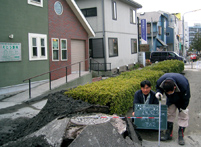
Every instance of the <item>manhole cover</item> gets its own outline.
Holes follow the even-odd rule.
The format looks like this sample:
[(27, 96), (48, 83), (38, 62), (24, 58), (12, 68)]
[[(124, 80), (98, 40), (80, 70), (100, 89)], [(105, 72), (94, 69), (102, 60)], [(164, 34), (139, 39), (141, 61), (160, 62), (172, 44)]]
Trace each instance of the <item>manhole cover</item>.
[(73, 117), (71, 118), (71, 122), (79, 125), (92, 125), (104, 123), (109, 121), (110, 119), (111, 118), (107, 115), (103, 114), (92, 114), (94, 115), (89, 115), (79, 116)]

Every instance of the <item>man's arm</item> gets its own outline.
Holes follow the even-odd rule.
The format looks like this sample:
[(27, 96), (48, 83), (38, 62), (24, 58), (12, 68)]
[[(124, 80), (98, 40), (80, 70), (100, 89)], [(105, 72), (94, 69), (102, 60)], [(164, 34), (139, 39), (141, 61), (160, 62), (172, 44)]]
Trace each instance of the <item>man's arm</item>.
[(186, 109), (188, 107), (190, 99), (190, 89), (188, 86), (188, 89), (182, 94), (183, 100), (183, 102), (182, 109)]
[(141, 103), (141, 99), (140, 96), (141, 98), (140, 94), (140, 90), (139, 90), (135, 93), (134, 97), (133, 106), (133, 113), (135, 110), (135, 104), (140, 104)]

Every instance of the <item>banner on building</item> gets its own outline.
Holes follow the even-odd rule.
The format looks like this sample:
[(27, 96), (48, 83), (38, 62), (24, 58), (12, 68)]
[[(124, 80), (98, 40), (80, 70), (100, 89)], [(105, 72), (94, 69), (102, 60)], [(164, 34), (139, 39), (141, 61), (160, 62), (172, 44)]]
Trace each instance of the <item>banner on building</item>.
[(142, 19), (141, 22), (141, 44), (147, 44), (147, 24), (146, 19)]

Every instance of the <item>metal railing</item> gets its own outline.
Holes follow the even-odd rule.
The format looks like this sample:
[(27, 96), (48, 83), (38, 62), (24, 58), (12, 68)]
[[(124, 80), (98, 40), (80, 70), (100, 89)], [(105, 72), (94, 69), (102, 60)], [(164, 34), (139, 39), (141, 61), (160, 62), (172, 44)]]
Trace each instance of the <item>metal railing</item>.
[(93, 59), (92, 60), (96, 62), (97, 63), (92, 63), (91, 59), (90, 60), (90, 70), (98, 71), (98, 73), (99, 75), (99, 71), (111, 71), (111, 63), (101, 63)]
[(66, 78), (66, 84), (67, 82), (67, 72), (69, 65), (70, 67), (74, 65), (79, 64), (79, 71), (78, 69), (79, 73), (79, 77), (81, 77), (81, 63), (86, 61), (90, 59), (86, 59), (86, 60), (75, 63), (65, 66), (61, 67), (51, 71), (40, 74), (26, 79), (24, 80), (23, 81), (23, 82), (28, 81), (29, 81), (29, 98), (31, 98), (31, 80), (38, 77), (48, 74), (49, 74), (49, 88), (51, 91), (51, 80), (52, 82), (51, 77), (52, 72), (54, 72), (61, 69), (65, 68), (66, 69), (65, 72), (66, 76), (65, 74)]
[[(51, 77), (52, 72), (58, 71), (59, 70), (65, 68), (66, 84), (67, 82), (67, 73), (69, 65), (70, 67), (74, 65), (79, 64), (79, 77), (81, 77), (81, 63), (84, 62), (84, 63), (88, 60), (90, 59), (90, 73), (92, 69), (91, 70), (92, 64), (98, 64), (98, 73), (99, 75), (99, 71), (102, 69), (99, 69), (99, 65), (103, 65), (105, 63), (100, 63), (97, 61), (91, 58), (87, 58), (89, 59), (84, 59), (86, 60), (82, 61), (75, 63), (65, 66), (55, 69), (51, 71), (47, 72), (31, 77), (24, 80), (22, 80), (24, 81), (22, 82), (29, 81), (29, 98), (31, 98), (31, 80), (38, 77), (48, 74), (49, 74), (49, 88), (51, 91), (51, 80), (52, 82)], [(111, 63), (107, 63), (110, 65), (110, 71), (111, 69)], [(97, 63), (92, 63), (92, 60), (96, 62)]]

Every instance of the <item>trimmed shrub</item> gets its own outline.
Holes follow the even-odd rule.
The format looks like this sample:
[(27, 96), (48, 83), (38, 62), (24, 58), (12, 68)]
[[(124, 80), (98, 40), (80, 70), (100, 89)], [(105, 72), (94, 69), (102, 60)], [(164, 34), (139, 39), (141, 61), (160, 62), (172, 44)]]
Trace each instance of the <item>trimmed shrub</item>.
[(122, 114), (126, 113), (133, 104), (134, 97), (134, 93), (138, 90), (140, 89), (140, 82), (144, 80), (149, 80), (153, 83), (155, 83), (158, 78), (164, 74), (163, 72), (159, 71), (143, 70), (145, 71), (138, 70), (137, 70), (129, 72), (125, 72), (120, 75), (116, 77), (110, 78), (89, 84), (88, 84), (66, 91), (65, 94), (76, 99), (80, 99), (84, 101), (88, 102), (92, 104), (97, 104), (109, 106), (111, 114), (115, 113), (118, 114)]
[(166, 61), (159, 62), (155, 64), (153, 64), (150, 68), (150, 69), (155, 70), (162, 71), (166, 73), (171, 73), (169, 72), (177, 73), (181, 73), (184, 69), (184, 65), (183, 61), (175, 60), (164, 60)]
[(165, 61), (157, 63), (156, 63), (150, 66), (148, 66), (140, 70), (135, 70), (126, 72), (122, 72), (119, 76), (110, 78), (96, 82), (77, 87), (69, 90), (64, 93), (70, 97), (72, 97), (75, 99), (80, 99), (89, 103), (109, 106), (111, 115), (115, 113), (119, 115), (124, 114), (131, 108), (133, 104), (134, 96), (135, 92), (140, 89), (140, 85), (141, 81), (145, 80), (149, 80), (152, 84), (152, 90), (155, 90), (156, 81), (166, 72), (176, 72), (181, 73), (184, 69), (184, 65), (181, 61), (175, 60), (167, 60), (169, 61)]

